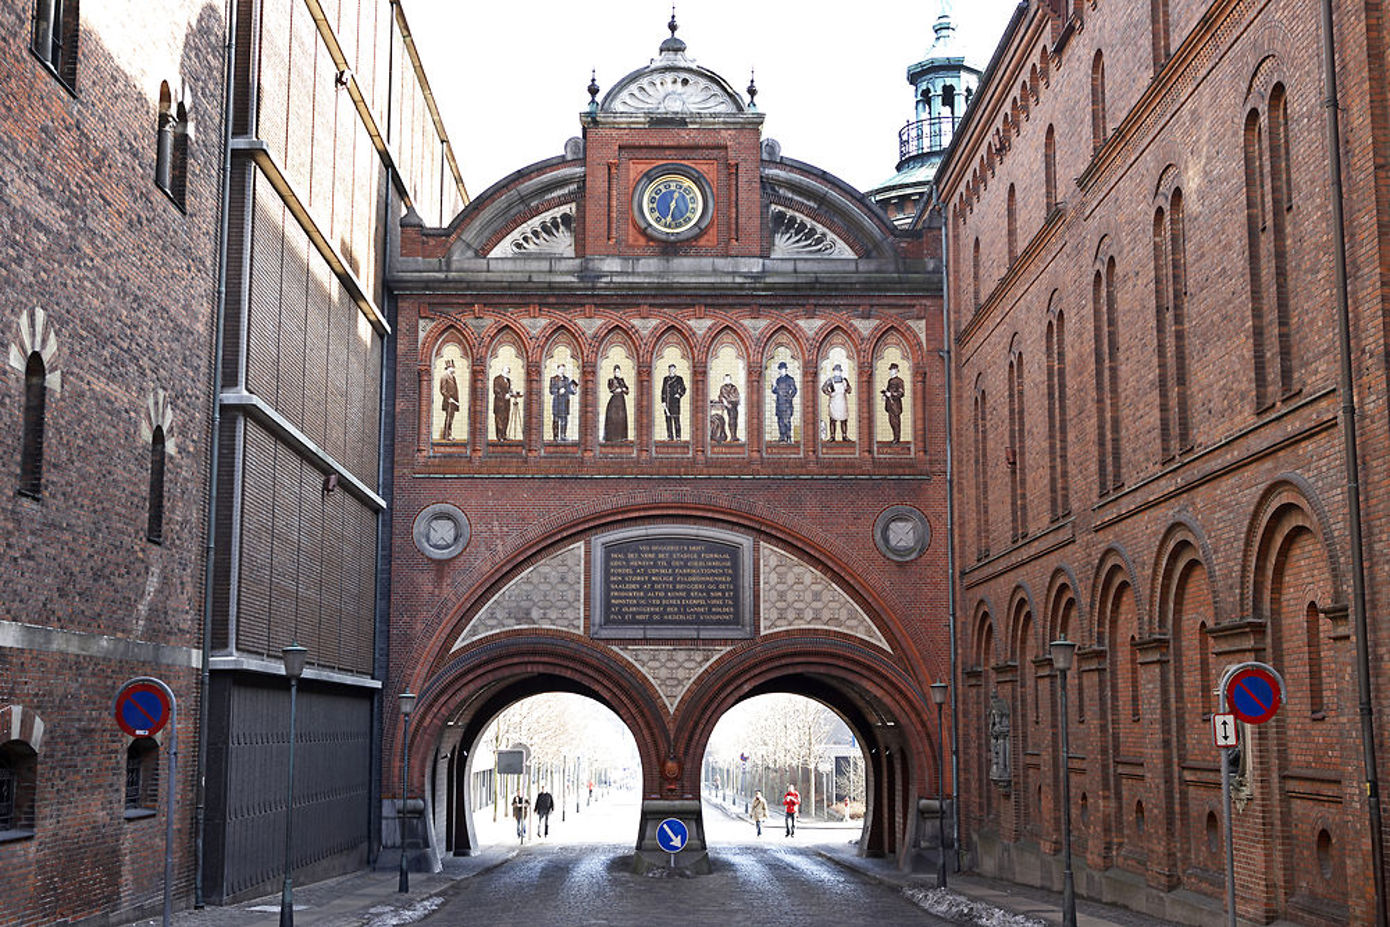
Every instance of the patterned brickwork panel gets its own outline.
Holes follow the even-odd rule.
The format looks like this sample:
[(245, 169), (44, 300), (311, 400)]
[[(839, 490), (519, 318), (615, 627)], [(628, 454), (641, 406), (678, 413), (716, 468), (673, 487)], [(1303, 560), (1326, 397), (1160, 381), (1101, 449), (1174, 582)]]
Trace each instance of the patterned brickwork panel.
[(702, 671), (730, 649), (726, 647), (617, 647), (613, 649), (634, 663), (637, 667), (654, 685), (672, 712), (690, 686)]
[(452, 649), (456, 650), (465, 644), (489, 634), (521, 627), (546, 628), (582, 633), (583, 608), (581, 579), (584, 569), (583, 545), (575, 545), (558, 554), (529, 568), (482, 608), (464, 630)]
[(819, 628), (835, 630), (862, 638), (886, 650), (890, 649), (886, 641), (860, 608), (822, 574), (789, 554), (763, 543), (761, 558), (761, 633), (793, 629)]

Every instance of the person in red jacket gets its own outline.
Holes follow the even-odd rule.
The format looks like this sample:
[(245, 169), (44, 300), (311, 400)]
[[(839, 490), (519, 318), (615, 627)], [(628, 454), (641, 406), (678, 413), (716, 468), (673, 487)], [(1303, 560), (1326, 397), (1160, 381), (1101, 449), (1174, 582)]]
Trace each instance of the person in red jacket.
[(801, 797), (794, 784), (789, 784), (782, 800), (785, 812), (786, 837), (795, 836), (796, 819), (801, 801)]

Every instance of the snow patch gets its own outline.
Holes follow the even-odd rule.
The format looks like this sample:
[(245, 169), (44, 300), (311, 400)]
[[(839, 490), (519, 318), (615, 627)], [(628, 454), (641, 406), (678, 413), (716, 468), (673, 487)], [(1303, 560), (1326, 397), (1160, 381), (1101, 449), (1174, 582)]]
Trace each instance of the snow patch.
[(417, 922), (431, 914), (444, 904), (444, 899), (438, 896), (431, 896), (402, 909), (393, 909), (372, 919), (365, 927), (399, 927)]
[(904, 888), (903, 893), (918, 906), (935, 915), (965, 924), (978, 925), (982, 927), (1048, 927), (1045, 921), (1031, 917), (1007, 912), (993, 906), (978, 902), (947, 889), (937, 888), (930, 889)]

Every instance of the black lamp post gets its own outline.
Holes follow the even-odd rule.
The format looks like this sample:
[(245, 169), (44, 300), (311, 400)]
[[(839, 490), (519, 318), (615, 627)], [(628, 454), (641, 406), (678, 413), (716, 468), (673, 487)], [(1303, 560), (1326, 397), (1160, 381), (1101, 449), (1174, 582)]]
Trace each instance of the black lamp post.
[(930, 685), (931, 697), (937, 709), (938, 719), (938, 746), (937, 750), (938, 772), (938, 813), (939, 835), (938, 887), (946, 887), (947, 883), (945, 832), (946, 803), (945, 796), (944, 742), (945, 738), (943, 716), (943, 708), (948, 696), (949, 684), (942, 682), (937, 682)]
[(307, 649), (295, 643), (283, 648), (282, 652), (285, 674), (290, 681), (289, 744), (284, 844), (284, 869), (279, 927), (293, 927), (292, 843), (294, 788), (294, 761), (296, 734), (296, 716), (297, 684), (303, 672), (307, 657)]
[(409, 891), (409, 884), (406, 849), (406, 824), (408, 785), (408, 751), (410, 718), (417, 696), (407, 691), (398, 696), (399, 707), (403, 720), (403, 729), (401, 801), (398, 813), (398, 824), (400, 832), (401, 850), (399, 871), (398, 892), (405, 893)]
[(1069, 741), (1068, 737), (1069, 717), (1067, 694), (1067, 675), (1073, 665), (1076, 643), (1062, 638), (1049, 644), (1053, 665), (1058, 672), (1059, 688), (1061, 753), (1061, 780), (1063, 815), (1063, 876), (1062, 927), (1077, 927), (1071, 848), (1071, 818), (1069, 776)]

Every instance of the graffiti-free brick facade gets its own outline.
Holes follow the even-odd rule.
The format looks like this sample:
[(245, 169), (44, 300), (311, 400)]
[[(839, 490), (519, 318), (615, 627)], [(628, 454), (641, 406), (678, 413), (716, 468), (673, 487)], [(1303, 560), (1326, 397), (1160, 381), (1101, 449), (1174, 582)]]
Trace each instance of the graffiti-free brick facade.
[[(1213, 690), (1225, 666), (1250, 659), (1271, 662), (1287, 680), (1287, 703), (1273, 722), (1241, 731), (1245, 754), (1234, 824), (1239, 914), (1256, 922), (1373, 923), (1372, 853), (1360, 731), (1343, 427), (1339, 412), (1335, 237), (1345, 235), (1350, 254), (1351, 323), (1361, 456), (1372, 667), (1383, 666), (1386, 516), (1385, 362), (1379, 265), (1386, 201), (1369, 168), (1385, 146), (1383, 22), (1358, 3), (1334, 3), (1345, 173), (1346, 228), (1332, 221), (1319, 5), (1293, 2), (1102, 3), (1029, 3), (1017, 12), (937, 180), (947, 225), (956, 367), (962, 690), (962, 835), (972, 865), (983, 872), (1056, 887), (1061, 881), (1060, 767), (1068, 768), (1078, 891), (1195, 924), (1219, 916), (1224, 881), (1219, 754), (1212, 742)], [(1070, 688), (1070, 757), (1058, 760), (1057, 679), (1047, 645), (1062, 635), (1080, 644)], [(1008, 715), (1007, 763), (992, 760), (985, 719)], [(1376, 684), (1374, 710), (1381, 717), (1386, 696)]]
[[(643, 759), (644, 821), (662, 807), (699, 819), (699, 774), (706, 737), (723, 710), (752, 693), (786, 689), (816, 696), (842, 712), (867, 745), (874, 784), (864, 849), (903, 856), (918, 843), (916, 798), (936, 794), (935, 723), (927, 717), (925, 687), (945, 674), (944, 392), (937, 236), (898, 230), (863, 195), (761, 138), (761, 116), (715, 74), (692, 64), (673, 37), (652, 64), (623, 78), (582, 118), (584, 137), (567, 143), (565, 155), (520, 170), (481, 195), (446, 229), (406, 226), (391, 283), (400, 295), (390, 684), (421, 693), (411, 734), (411, 793), (452, 776), (431, 797), (437, 852), (466, 852), (471, 845), (465, 770), (442, 759), (516, 697), (555, 689), (588, 693), (616, 711), (631, 728)], [(631, 530), (743, 539), (751, 551), (753, 636), (594, 638), (603, 580), (591, 572), (604, 537)], [(651, 231), (642, 183), (664, 170), (706, 185), (710, 221), (682, 241)], [(463, 551), (431, 552), (428, 519), (438, 506), (455, 506), (468, 525)], [(883, 407), (890, 361), (906, 385), (900, 440), (894, 441)], [(903, 515), (893, 542), (914, 548), (898, 560), (874, 540), (895, 505), (914, 509), (925, 521)], [(673, 367), (683, 379), (682, 432), (669, 431), (661, 391)], [(837, 363), (851, 385), (840, 433), (823, 389)], [(783, 374), (798, 387), (794, 411), (780, 423), (771, 392)], [(562, 433), (553, 410), (552, 383), (577, 383)], [(689, 860), (698, 868), (705, 847), (697, 822)], [(457, 787), (456, 821), (446, 821), (444, 793)], [(638, 850), (656, 849), (645, 824)], [(456, 387), (460, 409), (444, 415)], [(513, 404), (498, 418), (498, 395)], [(444, 545), (462, 525), (444, 526)]]

